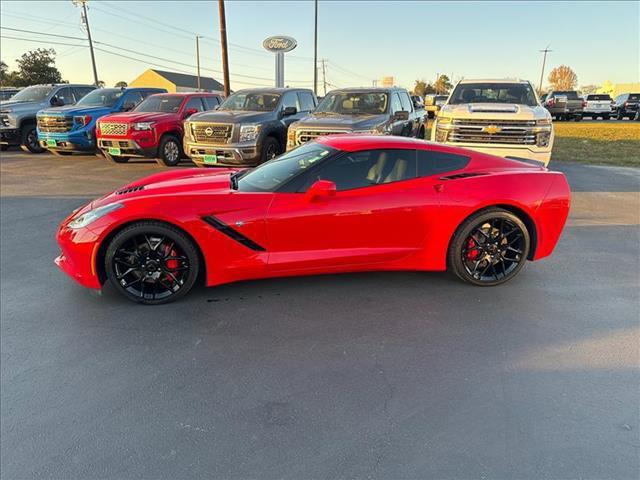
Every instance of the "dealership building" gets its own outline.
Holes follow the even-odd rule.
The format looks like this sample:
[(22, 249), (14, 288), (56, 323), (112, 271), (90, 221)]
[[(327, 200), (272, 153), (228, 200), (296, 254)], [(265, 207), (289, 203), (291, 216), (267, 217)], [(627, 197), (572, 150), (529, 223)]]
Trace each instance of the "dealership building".
[[(154, 69), (149, 69), (133, 80), (128, 85), (131, 87), (150, 87), (165, 88), (169, 93), (184, 92), (193, 92), (198, 91), (198, 76), (165, 71)], [(224, 85), (212, 78), (200, 76), (200, 91), (215, 93), (224, 93)]]

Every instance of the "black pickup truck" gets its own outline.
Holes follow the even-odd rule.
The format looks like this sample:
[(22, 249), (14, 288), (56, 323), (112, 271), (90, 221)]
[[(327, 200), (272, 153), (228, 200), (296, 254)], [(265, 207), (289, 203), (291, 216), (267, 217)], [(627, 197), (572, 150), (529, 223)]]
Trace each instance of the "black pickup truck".
[(291, 125), (288, 134), (287, 150), (289, 150), (321, 136), (335, 134), (355, 133), (379, 135), (391, 135), (424, 138), (425, 131), (424, 122), (424, 110), (417, 110), (407, 90), (400, 88), (349, 88), (334, 90), (328, 93), (316, 109), (312, 113)]
[(257, 88), (237, 91), (226, 99), (216, 110), (193, 114), (185, 123), (183, 144), (185, 152), (197, 166), (254, 166), (264, 162), (284, 152), (289, 125), (305, 116), (317, 106), (317, 99), (310, 89), (286, 88)]

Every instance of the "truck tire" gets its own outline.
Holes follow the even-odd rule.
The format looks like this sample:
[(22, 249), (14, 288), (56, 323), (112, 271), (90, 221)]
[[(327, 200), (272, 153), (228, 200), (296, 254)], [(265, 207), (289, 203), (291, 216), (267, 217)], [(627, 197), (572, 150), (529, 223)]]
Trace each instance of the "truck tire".
[[(581, 115), (577, 115), (574, 117), (574, 121), (577, 122), (581, 121), (582, 120), (582, 116)], [(594, 116), (594, 120), (596, 119)]]
[(7, 151), (9, 147), (9, 145), (5, 145), (3, 144), (1, 145), (0, 146), (0, 151)]
[(181, 145), (179, 139), (174, 135), (168, 134), (163, 136), (159, 144), (158, 151), (158, 156), (157, 160), (159, 164), (167, 166), (175, 166), (179, 164), (183, 156)]
[(620, 111), (617, 115), (617, 120), (624, 120), (624, 116)]
[(105, 158), (111, 162), (114, 163), (120, 164), (127, 163), (130, 157), (116, 156), (111, 155), (105, 151), (103, 153)]
[(41, 153), (46, 150), (38, 142), (36, 126), (35, 124), (28, 124), (22, 127), (21, 134), (21, 147), (22, 149), (31, 153)]
[(262, 145), (261, 156), (260, 164), (261, 164), (281, 154), (282, 152), (280, 144), (276, 138), (270, 136), (266, 137)]
[(606, 114), (604, 115), (603, 116), (603, 120), (608, 120), (610, 119), (610, 115)]

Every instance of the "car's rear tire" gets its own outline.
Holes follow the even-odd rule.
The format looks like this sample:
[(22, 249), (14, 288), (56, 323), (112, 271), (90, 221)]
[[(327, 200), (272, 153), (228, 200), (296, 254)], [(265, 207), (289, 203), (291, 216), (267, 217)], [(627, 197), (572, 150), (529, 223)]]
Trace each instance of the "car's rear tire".
[(170, 166), (175, 166), (179, 164), (183, 155), (181, 145), (179, 140), (175, 135), (169, 134), (162, 137), (162, 138), (158, 147), (158, 157), (157, 159), (161, 165)]
[(127, 163), (129, 161), (129, 157), (119, 156), (114, 156), (103, 150), (103, 154), (106, 159), (114, 163), (119, 164)]
[(280, 142), (275, 138), (270, 136), (266, 137), (262, 145), (261, 158), (260, 163), (263, 163), (277, 156), (282, 153)]
[(22, 128), (21, 135), (21, 147), (22, 149), (31, 153), (43, 153), (46, 149), (42, 147), (38, 141), (36, 126), (35, 124), (28, 124)]
[(108, 245), (105, 256), (104, 270), (111, 285), (121, 294), (132, 301), (145, 304), (160, 304), (172, 302), (184, 296), (192, 289), (199, 275), (200, 263), (198, 251), (192, 240), (177, 228), (165, 223), (153, 221), (142, 221), (131, 225), (116, 234)]
[(509, 211), (498, 208), (490, 208), (476, 213), (467, 218), (458, 228), (450, 244), (447, 260), (449, 270), (464, 281), (479, 286), (493, 286), (501, 284), (509, 280), (519, 273), (526, 261), (529, 253), (531, 241), (527, 227), (519, 217)]

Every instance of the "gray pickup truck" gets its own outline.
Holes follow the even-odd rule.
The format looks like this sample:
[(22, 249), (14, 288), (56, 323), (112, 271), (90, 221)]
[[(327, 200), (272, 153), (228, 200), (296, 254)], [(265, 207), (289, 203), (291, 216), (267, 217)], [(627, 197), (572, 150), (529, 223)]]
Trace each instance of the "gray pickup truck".
[(578, 94), (576, 91), (551, 91), (546, 95), (542, 104), (549, 112), (551, 116), (558, 120), (573, 120), (578, 121), (582, 120), (584, 108), (586, 103)]
[(305, 116), (317, 106), (317, 99), (310, 89), (284, 88), (260, 88), (237, 91), (226, 99), (216, 110), (194, 114), (185, 122), (183, 146), (185, 152), (197, 166), (254, 166), (264, 162), (284, 152), (289, 125)]
[(11, 97), (8, 101), (0, 102), (0, 147), (4, 152), (9, 146), (20, 145), (24, 149), (34, 153), (40, 153), (45, 150), (38, 142), (36, 127), (36, 115), (38, 111), (52, 106), (56, 107), (74, 104), (88, 93), (97, 88), (91, 85), (71, 84), (50, 84), (48, 85), (35, 85), (23, 89)]
[(417, 111), (406, 89), (394, 88), (349, 88), (334, 90), (328, 93), (315, 111), (289, 127), (287, 148), (289, 150), (323, 135), (354, 133), (381, 135), (391, 135), (424, 138), (424, 110)]

